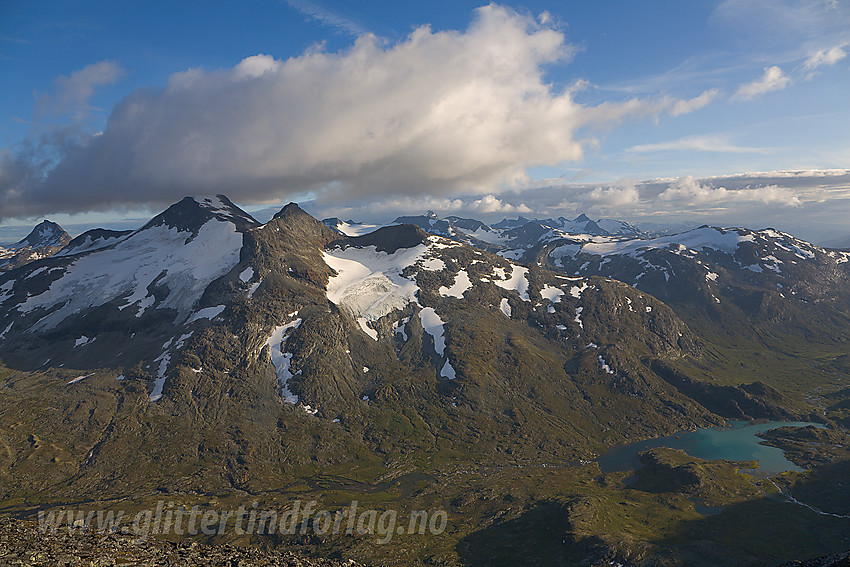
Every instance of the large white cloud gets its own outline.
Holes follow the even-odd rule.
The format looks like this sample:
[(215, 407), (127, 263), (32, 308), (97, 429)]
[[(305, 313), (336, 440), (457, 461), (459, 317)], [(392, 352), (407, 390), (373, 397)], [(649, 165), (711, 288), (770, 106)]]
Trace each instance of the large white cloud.
[(173, 75), (165, 88), (136, 90), (114, 107), (103, 133), (63, 151), (63, 159), (46, 174), (19, 156), (6, 155), (0, 162), (0, 217), (106, 209), (122, 206), (168, 204), (185, 194), (223, 192), (242, 204), (276, 201), (312, 191), (320, 202), (338, 202), (382, 196), (472, 194), (483, 194), (526, 181), (526, 168), (582, 159), (579, 129), (635, 117), (689, 112), (707, 104), (717, 95), (713, 90), (686, 101), (668, 97), (655, 100), (635, 99), (586, 107), (572, 101), (572, 89), (557, 90), (545, 80), (545, 66), (570, 58), (572, 50), (559, 30), (497, 5), (478, 8), (467, 31), (436, 31), (421, 27), (404, 40), (390, 45), (371, 35), (362, 35), (349, 50), (334, 54), (315, 49), (283, 61), (264, 54), (248, 57), (231, 69), (211, 71), (193, 69)]

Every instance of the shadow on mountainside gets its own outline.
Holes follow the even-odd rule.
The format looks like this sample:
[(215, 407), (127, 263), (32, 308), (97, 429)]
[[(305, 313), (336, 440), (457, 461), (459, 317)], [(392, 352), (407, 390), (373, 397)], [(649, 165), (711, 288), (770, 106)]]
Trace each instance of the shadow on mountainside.
[(472, 567), (481, 567), (499, 565), (558, 566), (568, 566), (575, 565), (593, 549), (582, 545), (564, 545), (565, 529), (569, 522), (569, 508), (561, 502), (554, 501), (540, 503), (517, 518), (497, 523), (468, 535), (457, 544), (456, 549), (464, 565)]
[[(647, 513), (636, 504), (640, 499), (637, 489), (625, 489), (621, 502), (592, 496), (581, 496), (569, 502), (542, 502), (515, 518), (494, 523), (463, 538), (456, 547), (463, 564), (470, 567), (496, 566), (623, 565), (642, 567), (728, 566), (843, 565), (850, 546), (850, 517), (835, 517), (850, 515), (850, 461), (841, 461), (818, 468), (795, 482), (777, 476), (776, 483), (785, 491), (801, 502), (796, 503), (781, 495), (770, 495), (725, 506), (719, 514), (699, 517), (674, 505), (675, 492), (659, 493), (651, 512)], [(631, 490), (636, 494), (634, 502), (628, 497)], [(818, 562), (813, 559), (836, 555)]]

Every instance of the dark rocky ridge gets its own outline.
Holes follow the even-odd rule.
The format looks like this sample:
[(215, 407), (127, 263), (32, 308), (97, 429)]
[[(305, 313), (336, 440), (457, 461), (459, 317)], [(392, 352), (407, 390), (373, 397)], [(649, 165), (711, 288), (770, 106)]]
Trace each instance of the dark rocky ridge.
[(412, 248), (420, 244), (426, 243), (428, 239), (428, 234), (416, 225), (406, 224), (384, 227), (363, 236), (352, 237), (336, 240), (330, 244), (330, 248), (351, 246), (360, 247), (375, 246), (377, 251), (384, 252), (391, 254), (402, 248)]
[(87, 231), (74, 238), (58, 252), (58, 255), (67, 255), (97, 249), (112, 243), (132, 233), (132, 230), (126, 230), (120, 231), (96, 228)]

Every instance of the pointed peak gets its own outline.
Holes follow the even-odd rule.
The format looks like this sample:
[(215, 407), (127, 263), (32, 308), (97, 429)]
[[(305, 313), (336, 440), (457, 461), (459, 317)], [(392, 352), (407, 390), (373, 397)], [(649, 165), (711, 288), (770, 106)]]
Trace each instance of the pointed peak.
[(425, 216), (431, 219), (438, 220), (439, 216), (432, 210), (428, 210), (425, 214)]
[(592, 222), (590, 218), (586, 216), (586, 214), (582, 213), (572, 222)]
[(318, 245), (323, 246), (329, 242), (338, 238), (341, 233), (335, 228), (329, 226), (313, 217), (294, 202), (290, 202), (279, 211), (263, 228), (272, 229), (277, 233), (289, 235), (304, 242), (314, 242)]
[(48, 246), (64, 246), (71, 238), (64, 229), (56, 223), (46, 219), (44, 219), (32, 229), (32, 230), (26, 237), (15, 244), (14, 249), (29, 246), (34, 248)]
[(202, 208), (215, 212), (231, 213), (235, 210), (241, 211), (226, 195), (220, 194), (214, 195), (202, 195), (189, 197), (197, 203)]
[(35, 227), (35, 229), (48, 227), (56, 229), (62, 230), (61, 226), (54, 222), (48, 219), (44, 219), (39, 223)]
[(295, 218), (304, 216), (308, 217), (312, 219), (313, 217), (308, 213), (299, 207), (301, 206), (294, 202), (290, 202), (282, 208), (279, 212), (274, 215), (273, 219), (286, 218)]
[(156, 226), (164, 225), (175, 228), (179, 231), (190, 231), (194, 234), (206, 223), (214, 219), (220, 221), (233, 223), (240, 232), (261, 225), (247, 213), (234, 204), (224, 195), (219, 194), (214, 196), (187, 196), (150, 220), (140, 231)]

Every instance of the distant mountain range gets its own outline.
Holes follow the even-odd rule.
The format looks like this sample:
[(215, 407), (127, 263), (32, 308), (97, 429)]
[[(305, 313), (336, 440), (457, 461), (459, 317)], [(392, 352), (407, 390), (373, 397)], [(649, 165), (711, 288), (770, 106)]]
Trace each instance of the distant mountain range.
[[(319, 499), (331, 507), (346, 499), (364, 499), (383, 506), (451, 509), (451, 537), (378, 549), (366, 538), (292, 540), (320, 551), (342, 550), (364, 560), (400, 564), (469, 564), (512, 537), (538, 542), (528, 550), (540, 565), (557, 555), (561, 563), (650, 565), (660, 556), (670, 564), (715, 565), (726, 553), (742, 562), (792, 560), (841, 551), (843, 523), (785, 504), (794, 535), (758, 532), (761, 541), (732, 544), (719, 527), (690, 538), (687, 526), (698, 520), (693, 501), (773, 511), (775, 488), (743, 482), (736, 464), (682, 464), (666, 454), (647, 457), (666, 492), (630, 488), (624, 474), (602, 473), (594, 459), (611, 446), (735, 420), (815, 420), (825, 425), (839, 448), (850, 423), (850, 284), (850, 254), (821, 248), (776, 231), (702, 227), (675, 235), (649, 236), (626, 222), (589, 218), (503, 221), (495, 224), (427, 213), (380, 227), (332, 218), (321, 222), (291, 203), (262, 225), (222, 195), (184, 198), (134, 231), (91, 230), (73, 239), (47, 220), (15, 251), (31, 250), (0, 275), (0, 509), (24, 514), (65, 502), (126, 502), (142, 507), (164, 497), (186, 506), (243, 495), (271, 507), (283, 496)], [(838, 449), (819, 440), (828, 465), (798, 477), (797, 493), (823, 499), (841, 470)], [(820, 537), (804, 554), (776, 542), (811, 540)]]

